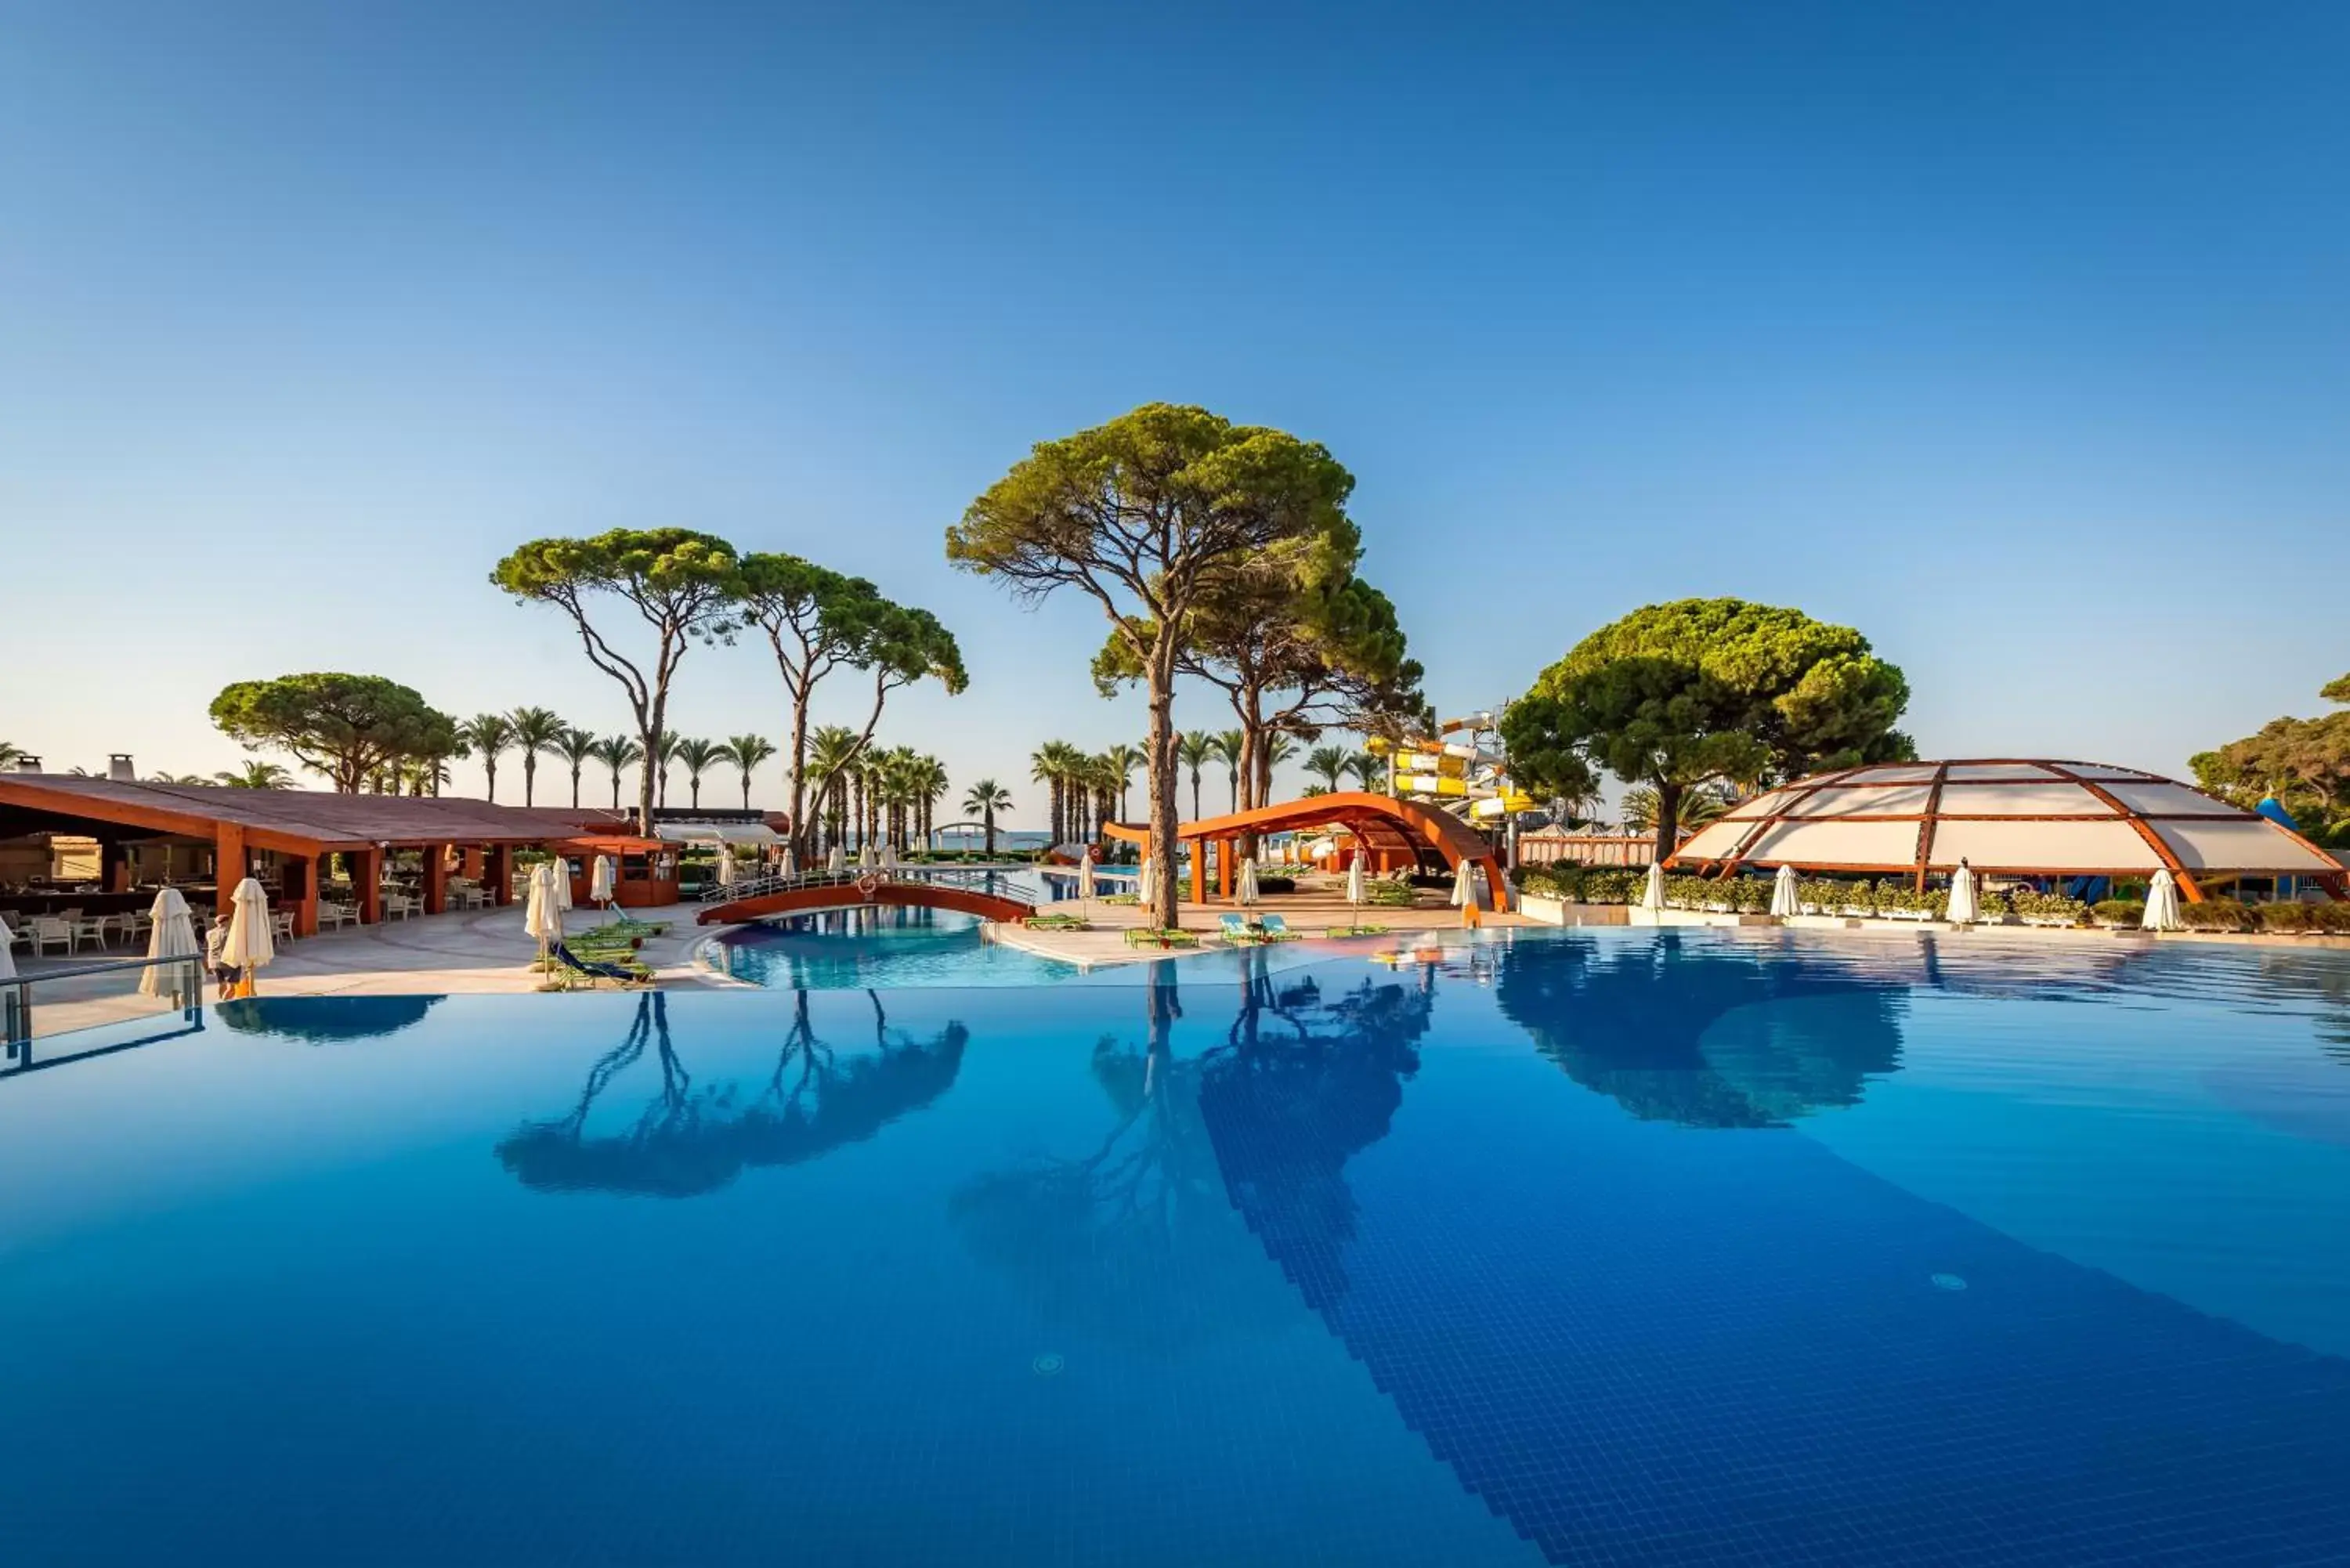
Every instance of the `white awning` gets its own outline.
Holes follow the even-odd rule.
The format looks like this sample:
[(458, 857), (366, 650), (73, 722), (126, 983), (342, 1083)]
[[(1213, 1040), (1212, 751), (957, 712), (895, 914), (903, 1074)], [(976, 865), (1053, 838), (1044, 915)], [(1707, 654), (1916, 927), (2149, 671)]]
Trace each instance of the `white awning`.
[(734, 847), (773, 846), (781, 842), (779, 836), (764, 824), (746, 823), (656, 823), (655, 826), (656, 836), (666, 842), (687, 844), (721, 844)]

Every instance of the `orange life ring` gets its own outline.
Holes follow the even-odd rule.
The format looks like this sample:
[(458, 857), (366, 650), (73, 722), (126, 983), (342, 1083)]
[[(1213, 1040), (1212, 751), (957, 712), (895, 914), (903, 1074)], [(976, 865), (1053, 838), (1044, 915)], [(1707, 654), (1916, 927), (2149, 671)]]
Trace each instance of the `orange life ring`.
[(881, 885), (881, 878), (869, 870), (861, 874), (856, 878), (854, 886), (865, 900), (871, 901), (875, 897)]

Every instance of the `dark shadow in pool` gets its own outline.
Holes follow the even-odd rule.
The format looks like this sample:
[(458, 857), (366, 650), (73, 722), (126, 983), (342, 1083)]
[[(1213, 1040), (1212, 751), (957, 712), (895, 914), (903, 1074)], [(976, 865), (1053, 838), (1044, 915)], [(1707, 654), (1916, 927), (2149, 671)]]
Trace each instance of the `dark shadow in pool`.
[[(890, 1122), (939, 1098), (955, 1081), (969, 1034), (961, 1023), (951, 1023), (934, 1038), (918, 1042), (889, 1029), (880, 993), (868, 992), (873, 1013), (872, 1049), (845, 1055), (817, 1037), (810, 1019), (808, 992), (797, 992), (793, 1022), (769, 1079), (751, 1099), (740, 1101), (731, 1082), (697, 1088), (673, 1044), (661, 992), (642, 993), (628, 1037), (595, 1064), (570, 1114), (556, 1120), (525, 1124), (495, 1147), (498, 1158), (528, 1187), (546, 1191), (600, 1191), (681, 1198), (714, 1191), (731, 1183), (745, 1168), (783, 1166), (812, 1160), (835, 1148), (871, 1137)], [(591, 1113), (622, 1072), (643, 1059), (650, 1046), (660, 1075), (660, 1089), (621, 1131), (591, 1135), (587, 1126)]]
[(220, 1002), (214, 1010), (219, 1022), (233, 1032), (301, 1040), (314, 1044), (348, 1042), (393, 1034), (419, 1024), (445, 997), (435, 995), (254, 998)]
[[(1514, 944), (1501, 956), (1496, 994), (1501, 1010), (1575, 1082), (1609, 1096), (1639, 1118), (1714, 1128), (1780, 1127), (1824, 1106), (1857, 1105), (1869, 1080), (1898, 1071), (1906, 975), (1879, 975), (1832, 955), (1815, 956), (1798, 949), (1689, 941), (1669, 929), (1651, 942), (1605, 944), (1554, 942)], [(1760, 1004), (1780, 1004), (1724, 1028), (1728, 1014)]]

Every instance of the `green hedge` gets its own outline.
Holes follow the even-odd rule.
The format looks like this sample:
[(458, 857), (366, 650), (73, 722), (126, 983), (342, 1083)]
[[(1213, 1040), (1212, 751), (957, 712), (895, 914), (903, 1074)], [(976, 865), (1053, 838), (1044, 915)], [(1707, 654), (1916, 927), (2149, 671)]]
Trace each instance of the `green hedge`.
[(2137, 929), (2141, 926), (2147, 905), (2140, 900), (2116, 898), (2101, 900), (2091, 907), (2090, 913), (2099, 926)]
[(2210, 899), (2184, 905), (2181, 910), (2182, 923), (2189, 929), (2210, 931), (2241, 931), (2251, 929), (2257, 920), (2251, 909), (2241, 902), (2231, 899)]

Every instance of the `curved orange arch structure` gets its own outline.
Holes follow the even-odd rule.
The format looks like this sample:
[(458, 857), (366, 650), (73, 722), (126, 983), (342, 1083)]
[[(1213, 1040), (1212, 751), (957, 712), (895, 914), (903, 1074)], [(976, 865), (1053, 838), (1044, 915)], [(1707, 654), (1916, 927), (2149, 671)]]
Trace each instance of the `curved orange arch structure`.
[[(1422, 848), (1436, 850), (1449, 869), (1465, 861), (1482, 867), (1496, 908), (1507, 909), (1508, 885), (1499, 855), (1482, 836), (1451, 814), (1416, 802), (1363, 791), (1345, 790), (1178, 825), (1178, 840), (1194, 845), (1192, 900), (1206, 903), (1205, 856), (1195, 851), (1209, 842), (1223, 845), (1218, 878), (1221, 896), (1230, 897), (1232, 871), (1237, 860), (1230, 846), (1247, 835), (1342, 826), (1358, 837), (1384, 865), (1416, 864)], [(1107, 822), (1103, 827), (1107, 836), (1140, 846), (1144, 854), (1149, 853), (1150, 835), (1148, 826)]]
[(771, 916), (876, 906), (933, 908), (957, 910), (997, 921), (1017, 921), (1035, 913), (1034, 905), (962, 888), (921, 882), (884, 881), (867, 897), (852, 883), (835, 883), (768, 893), (713, 906), (698, 913), (698, 925), (743, 923)]

